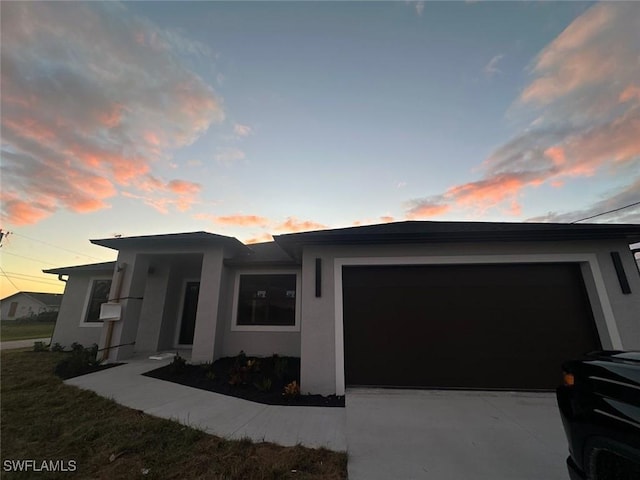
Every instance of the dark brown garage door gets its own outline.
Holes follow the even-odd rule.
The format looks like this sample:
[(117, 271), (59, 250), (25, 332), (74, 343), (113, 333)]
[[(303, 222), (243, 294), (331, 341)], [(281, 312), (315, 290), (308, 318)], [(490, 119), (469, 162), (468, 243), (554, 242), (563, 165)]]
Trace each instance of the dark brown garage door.
[(409, 266), (343, 266), (343, 293), (345, 360), (346, 385), (520, 389), (553, 389), (560, 383), (560, 366), (563, 361), (600, 347), (579, 266), (579, 264), (544, 264)]

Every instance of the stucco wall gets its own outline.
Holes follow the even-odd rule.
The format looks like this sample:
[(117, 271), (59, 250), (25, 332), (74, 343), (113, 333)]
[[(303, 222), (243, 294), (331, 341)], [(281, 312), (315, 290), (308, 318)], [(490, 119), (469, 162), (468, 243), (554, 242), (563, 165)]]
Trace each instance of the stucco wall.
[[(505, 256), (501, 259), (516, 263), (526, 261), (527, 255), (578, 255), (595, 259), (596, 278), (585, 278), (590, 299), (594, 307), (594, 316), (603, 347), (610, 348), (612, 344), (605, 316), (613, 317), (623, 349), (640, 349), (640, 276), (628, 246), (624, 241), (587, 241), (582, 242), (531, 242), (480, 244), (472, 243), (366, 246), (309, 246), (303, 250), (302, 280), (304, 287), (302, 294), (301, 374), (301, 387), (303, 391), (326, 394), (336, 392), (336, 296), (334, 280), (334, 268), (336, 259), (360, 257), (430, 257), (446, 263), (447, 259), (464, 262), (466, 256), (471, 264), (477, 256)], [(628, 295), (622, 293), (610, 255), (611, 250), (620, 253), (632, 293)], [(315, 258), (322, 259), (322, 295), (319, 299), (315, 297)], [(598, 281), (606, 297), (603, 305), (597, 294)]]
[(100, 275), (85, 273), (79, 273), (70, 276), (66, 284), (51, 343), (58, 343), (67, 348), (71, 343), (76, 342), (85, 346), (89, 346), (94, 343), (99, 343), (103, 323), (84, 323), (85, 310), (90, 293), (93, 279), (111, 279), (110, 275), (106, 273)]

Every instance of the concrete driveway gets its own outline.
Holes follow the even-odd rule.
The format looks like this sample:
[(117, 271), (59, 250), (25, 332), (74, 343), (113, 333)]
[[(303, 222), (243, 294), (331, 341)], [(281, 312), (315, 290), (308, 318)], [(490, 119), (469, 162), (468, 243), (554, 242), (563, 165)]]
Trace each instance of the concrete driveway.
[(477, 392), (462, 391), (351, 389), (346, 392), (346, 433), (349, 458), (348, 467), (350, 480), (398, 479), (473, 480), (568, 480), (565, 464), (567, 446), (554, 395), (550, 393)]

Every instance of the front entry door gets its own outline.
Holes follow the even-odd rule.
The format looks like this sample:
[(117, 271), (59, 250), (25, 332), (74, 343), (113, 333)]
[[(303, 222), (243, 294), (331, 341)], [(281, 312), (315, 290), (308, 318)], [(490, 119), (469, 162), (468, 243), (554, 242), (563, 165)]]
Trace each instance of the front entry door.
[(194, 336), (195, 325), (200, 283), (191, 281), (186, 283), (186, 288), (183, 307), (179, 337), (179, 345), (192, 345)]

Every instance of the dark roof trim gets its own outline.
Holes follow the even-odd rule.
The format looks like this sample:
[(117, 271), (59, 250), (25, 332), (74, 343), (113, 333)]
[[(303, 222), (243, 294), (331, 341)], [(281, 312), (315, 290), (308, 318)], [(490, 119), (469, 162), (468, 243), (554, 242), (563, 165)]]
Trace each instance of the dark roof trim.
[(112, 238), (90, 240), (93, 244), (116, 250), (131, 249), (141, 248), (142, 249), (150, 247), (159, 248), (201, 247), (219, 245), (229, 248), (238, 253), (244, 252), (247, 247), (236, 238), (201, 231), (195, 232), (141, 236)]
[(116, 263), (117, 262), (114, 261), (110, 262), (106, 262), (91, 264), (56, 268), (43, 270), (43, 273), (62, 275), (70, 275), (76, 273), (105, 273), (103, 272), (113, 273)]
[(334, 244), (339, 245), (372, 244), (432, 243), (439, 242), (554, 241), (612, 239), (624, 239), (629, 243), (640, 242), (640, 224), (570, 224), (548, 223), (504, 223), (482, 222), (448, 222), (408, 221), (402, 222), (287, 234), (274, 236), (274, 240), (286, 251), (295, 257), (299, 257), (303, 246), (308, 245)]

